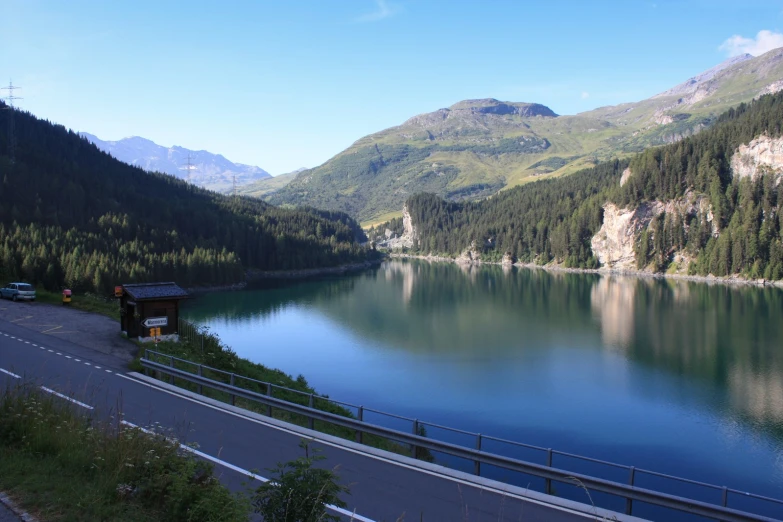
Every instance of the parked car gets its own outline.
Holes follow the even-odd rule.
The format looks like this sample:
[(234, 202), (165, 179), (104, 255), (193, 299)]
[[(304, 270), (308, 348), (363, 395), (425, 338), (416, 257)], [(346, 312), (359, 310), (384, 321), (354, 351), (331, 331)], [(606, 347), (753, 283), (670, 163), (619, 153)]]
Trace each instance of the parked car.
[(12, 299), (13, 301), (24, 300), (35, 301), (36, 297), (36, 292), (34, 287), (31, 284), (15, 282), (17, 283), (11, 283), (0, 289), (0, 298)]

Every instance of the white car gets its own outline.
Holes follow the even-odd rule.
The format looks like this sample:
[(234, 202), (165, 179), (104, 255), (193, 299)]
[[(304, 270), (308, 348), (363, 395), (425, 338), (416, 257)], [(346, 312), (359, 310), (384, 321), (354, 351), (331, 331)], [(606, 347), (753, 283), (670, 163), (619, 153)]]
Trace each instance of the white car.
[(11, 283), (0, 289), (0, 298), (12, 299), (14, 301), (22, 300), (35, 301), (36, 297), (36, 292), (34, 287), (31, 284), (15, 282), (17, 283)]

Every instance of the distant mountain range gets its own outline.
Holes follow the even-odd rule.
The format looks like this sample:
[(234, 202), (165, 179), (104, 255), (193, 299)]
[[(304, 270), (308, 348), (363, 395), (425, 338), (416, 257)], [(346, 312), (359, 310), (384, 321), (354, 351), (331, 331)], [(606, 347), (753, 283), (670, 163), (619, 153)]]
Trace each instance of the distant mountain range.
[[(141, 137), (130, 137), (115, 141), (104, 141), (91, 134), (82, 132), (80, 135), (96, 145), (100, 149), (110, 154), (118, 160), (151, 172), (161, 172), (187, 180), (196, 185), (207, 189), (225, 193), (232, 190), (235, 175), (237, 187), (261, 180), (273, 177), (260, 167), (234, 163), (219, 154), (215, 154), (205, 151), (194, 151), (179, 146), (165, 147)], [(188, 156), (190, 156), (190, 170), (188, 170)]]
[(533, 103), (505, 102), (493, 99), (466, 100), (437, 111), (416, 116), (399, 125), (362, 138), (322, 165), (300, 173), (285, 186), (265, 195), (266, 200), (276, 204), (311, 205), (320, 208), (345, 211), (365, 222), (379, 221), (400, 213), (404, 201), (414, 193), (431, 192), (450, 200), (480, 199), (506, 188), (546, 177), (564, 175), (615, 157), (624, 157), (650, 146), (672, 143), (708, 127), (728, 108), (783, 88), (783, 49), (777, 49), (758, 57), (747, 55), (734, 57), (666, 91), (643, 101), (605, 107), (571, 116), (559, 116), (547, 107)]

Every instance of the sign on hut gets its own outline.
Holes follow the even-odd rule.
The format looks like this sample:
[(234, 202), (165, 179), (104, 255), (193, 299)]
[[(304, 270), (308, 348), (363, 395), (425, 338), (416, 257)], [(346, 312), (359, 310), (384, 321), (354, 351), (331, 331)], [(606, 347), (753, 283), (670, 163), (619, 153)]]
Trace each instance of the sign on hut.
[(158, 340), (178, 340), (179, 301), (189, 298), (188, 293), (173, 282), (159, 283), (125, 284), (115, 289), (115, 296), (120, 297), (121, 319), (121, 329), (129, 338), (135, 338), (143, 342)]

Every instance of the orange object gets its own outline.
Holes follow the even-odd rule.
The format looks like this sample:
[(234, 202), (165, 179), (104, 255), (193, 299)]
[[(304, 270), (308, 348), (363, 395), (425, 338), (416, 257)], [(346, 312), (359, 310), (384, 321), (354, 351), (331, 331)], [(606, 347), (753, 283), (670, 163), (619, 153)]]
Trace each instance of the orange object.
[(62, 292), (62, 303), (65, 304), (70, 303), (72, 298), (72, 293), (70, 289), (64, 289)]
[(117, 297), (122, 297), (123, 293), (123, 287), (121, 286), (115, 286), (114, 291), (114, 296)]

